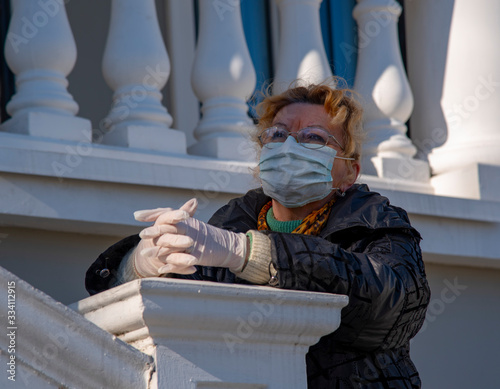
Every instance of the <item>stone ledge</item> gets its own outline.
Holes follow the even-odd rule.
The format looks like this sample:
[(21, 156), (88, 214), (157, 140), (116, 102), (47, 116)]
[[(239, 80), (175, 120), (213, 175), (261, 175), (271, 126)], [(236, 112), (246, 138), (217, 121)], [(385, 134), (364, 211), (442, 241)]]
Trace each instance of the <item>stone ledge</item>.
[(236, 194), (245, 192), (252, 187), (252, 177), (251, 168), (255, 165), (247, 162), (217, 160), (212, 158), (166, 152), (150, 151), (84, 142), (79, 142), (48, 140), (31, 136), (0, 132), (0, 172), (24, 174), (57, 178), (61, 182), (68, 179), (86, 180), (100, 182), (140, 185), (168, 188), (220, 191)]
[[(178, 207), (192, 197), (198, 198), (199, 204), (196, 216), (206, 222), (216, 210), (227, 203), (230, 199), (245, 193), (246, 188), (241, 187), (235, 177), (235, 189), (241, 189), (241, 193), (229, 193), (222, 186), (212, 182), (213, 190), (201, 190), (194, 188), (172, 188), (161, 186), (128, 184), (124, 183), (77, 179), (65, 179), (61, 182), (56, 177), (0, 172), (0, 196), (2, 200), (0, 207), (1, 220), (0, 225), (84, 233), (93, 233), (116, 236), (137, 233), (145, 224), (134, 221), (133, 212), (139, 209), (149, 209), (159, 207)], [(369, 183), (370, 189), (381, 193), (389, 198), (392, 204), (402, 207), (411, 214), (430, 218), (436, 222), (441, 218), (489, 223), (500, 223), (500, 202), (465, 199), (402, 191), (374, 185), (368, 180), (363, 180)], [(233, 177), (228, 180), (228, 186), (233, 187)], [(190, 170), (185, 167), (184, 174)]]
[(478, 163), (474, 163), (450, 172), (444, 173), (434, 176), (431, 180), (437, 194), (444, 196), (451, 196), (455, 197), (500, 202), (500, 180), (494, 178), (500, 176), (500, 166), (490, 165)]
[[(347, 305), (347, 296), (279, 289), (271, 287), (216, 283), (201, 281), (172, 279), (168, 278), (148, 278), (133, 281), (80, 301), (70, 306), (85, 317), (107, 331), (127, 340), (129, 342), (143, 339), (129, 337), (145, 325), (153, 323), (146, 336), (167, 338), (171, 336), (172, 329), (166, 326), (156, 327), (158, 323), (175, 324), (181, 319), (183, 326), (175, 329), (176, 333), (183, 332), (186, 337), (197, 336), (199, 340), (213, 340), (214, 331), (236, 331), (239, 324), (235, 317), (256, 311), (271, 310), (267, 323), (262, 323), (252, 336), (252, 340), (263, 340), (273, 343), (289, 342), (288, 336), (294, 337), (295, 344), (302, 345), (317, 341), (322, 333), (329, 330), (340, 323), (340, 318), (332, 311), (330, 319), (318, 322), (311, 328), (310, 321), (324, 309), (339, 309)], [(296, 309), (300, 309), (301, 314), (284, 320), (284, 316), (293, 313)], [(189, 303), (197, 304), (197, 311), (185, 310)], [(199, 320), (209, 317), (211, 312), (218, 312), (208, 323)], [(268, 307), (261, 307), (255, 302), (262, 302)], [(198, 299), (211, 304), (195, 303)], [(280, 327), (279, 334), (274, 334), (276, 327)], [(196, 335), (201, 329), (205, 333)], [(268, 332), (273, 332), (271, 339)]]
[[(3, 142), (0, 146), (0, 225), (81, 233), (97, 234), (121, 237), (139, 232), (145, 225), (132, 219), (135, 210), (169, 206), (178, 207), (191, 197), (198, 197), (199, 205), (196, 216), (206, 222), (214, 212), (232, 198), (240, 195), (253, 186), (248, 163), (224, 161), (185, 155), (180, 156), (141, 152), (113, 147), (95, 145), (85, 160), (71, 171), (73, 178), (57, 177), (50, 167), (55, 158), (64, 158), (71, 154), (63, 154), (68, 142), (55, 143), (16, 134), (0, 134)], [(450, 255), (462, 264), (496, 267), (499, 258), (491, 244), (498, 232), (500, 220), (500, 202), (491, 199), (497, 184), (489, 182), (489, 200), (483, 200), (435, 195), (430, 184), (381, 179), (377, 177), (363, 175), (359, 180), (390, 199), (391, 203), (407, 210), (414, 225), (423, 235), (422, 247), (425, 254)], [(480, 166), (480, 171), (483, 178), (485, 170)], [(486, 261), (476, 261), (484, 255)]]
[(306, 385), (305, 355), (311, 345), (315, 344), (321, 337), (334, 331), (340, 323), (340, 311), (348, 302), (347, 296), (276, 289), (269, 287), (239, 285), (161, 278), (150, 278), (130, 282), (75, 303), (71, 306), (92, 322), (145, 352), (155, 357), (157, 372), (157, 387), (193, 388), (192, 382), (216, 382), (235, 383), (234, 387), (261, 386), (271, 389), (276, 388), (303, 389)]

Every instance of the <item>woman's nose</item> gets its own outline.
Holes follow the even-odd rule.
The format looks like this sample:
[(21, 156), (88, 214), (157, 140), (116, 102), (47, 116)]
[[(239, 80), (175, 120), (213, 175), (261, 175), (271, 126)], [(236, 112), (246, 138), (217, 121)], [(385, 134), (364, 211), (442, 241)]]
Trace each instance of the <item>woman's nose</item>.
[(291, 144), (291, 143), (295, 142), (297, 144), (299, 143), (297, 139), (295, 137), (291, 136), (293, 134), (289, 134), (289, 135), (286, 139), (284, 143), (282, 143), (282, 145), (286, 145), (290, 146)]

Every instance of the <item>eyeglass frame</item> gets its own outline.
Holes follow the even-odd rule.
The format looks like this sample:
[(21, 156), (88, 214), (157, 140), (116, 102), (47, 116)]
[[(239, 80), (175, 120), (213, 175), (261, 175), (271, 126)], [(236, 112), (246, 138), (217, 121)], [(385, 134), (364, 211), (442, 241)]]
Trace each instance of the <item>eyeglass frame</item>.
[[(262, 146), (267, 148), (267, 145), (271, 143), (285, 143), (283, 142), (272, 142), (264, 143), (261, 138), (263, 134), (271, 128), (275, 128), (284, 130), (288, 134), (285, 140), (286, 141), (290, 135), (294, 134), (297, 136), (295, 138), (298, 144), (305, 148), (315, 150), (320, 149), (328, 145), (328, 141), (331, 136), (343, 152), (346, 150), (333, 134), (329, 134), (327, 130), (319, 126), (308, 126), (300, 129), (296, 132), (292, 132), (283, 127), (276, 125), (274, 125), (262, 130), (258, 136), (258, 138)], [(304, 145), (304, 143), (298, 141), (298, 135), (302, 131), (308, 129), (313, 129), (311, 128), (319, 129), (323, 131), (327, 134), (327, 139), (325, 144), (319, 147), (308, 147)]]

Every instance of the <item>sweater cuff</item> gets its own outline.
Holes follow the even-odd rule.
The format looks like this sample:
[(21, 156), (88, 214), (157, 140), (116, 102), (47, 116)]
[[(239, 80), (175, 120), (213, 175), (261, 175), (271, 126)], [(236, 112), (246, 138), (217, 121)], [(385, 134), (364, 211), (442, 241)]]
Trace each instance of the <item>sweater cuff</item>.
[(239, 277), (254, 284), (267, 284), (273, 274), (270, 274), (271, 260), (271, 239), (266, 235), (257, 231), (249, 230), (246, 235), (249, 236), (251, 244), (250, 247), (250, 252), (248, 256), (248, 261), (243, 268), (243, 271), (234, 273)]
[(128, 282), (137, 279), (142, 278), (136, 271), (134, 266), (135, 256), (133, 255), (134, 251), (138, 246), (134, 246), (123, 258), (117, 270), (116, 281), (110, 286), (114, 287)]

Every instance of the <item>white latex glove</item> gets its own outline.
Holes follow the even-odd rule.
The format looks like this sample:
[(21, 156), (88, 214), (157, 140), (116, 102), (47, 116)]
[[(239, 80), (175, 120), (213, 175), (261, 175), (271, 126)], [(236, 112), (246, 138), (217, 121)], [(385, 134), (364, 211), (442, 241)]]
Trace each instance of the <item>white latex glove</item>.
[[(142, 277), (149, 277), (158, 276), (163, 273), (158, 270), (166, 265), (166, 257), (169, 252), (179, 251), (183, 251), (192, 246), (192, 239), (182, 235), (177, 235), (177, 240), (171, 239), (175, 243), (175, 247), (167, 247), (154, 236), (143, 236), (143, 232), (140, 233), (141, 240), (132, 253), (130, 260), (134, 262), (134, 267), (137, 273)], [(184, 204), (180, 209), (174, 210), (171, 208), (160, 208), (152, 210), (140, 211), (134, 212), (134, 217), (139, 221), (147, 221), (154, 222), (153, 228), (161, 228), (161, 231), (174, 233), (178, 230), (175, 225), (180, 221), (188, 218), (193, 215), (197, 205), (196, 199), (192, 199)], [(192, 274), (196, 269), (191, 266), (178, 266), (172, 269), (179, 274)]]
[(155, 247), (142, 251), (146, 256), (151, 254), (156, 257), (152, 263), (156, 266), (159, 262), (165, 265), (157, 268), (159, 274), (169, 273), (190, 274), (196, 271), (195, 265), (225, 267), (234, 272), (241, 271), (247, 255), (247, 238), (245, 234), (232, 232), (212, 226), (190, 216), (194, 215), (197, 205), (196, 199), (192, 199), (182, 206), (180, 210), (174, 211), (167, 209), (138, 211), (134, 214), (137, 220), (148, 221), (156, 220), (154, 225), (143, 230), (140, 235), (142, 239), (151, 241), (155, 243)]

